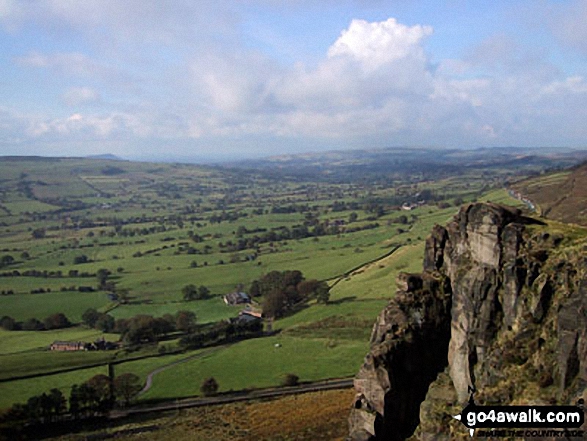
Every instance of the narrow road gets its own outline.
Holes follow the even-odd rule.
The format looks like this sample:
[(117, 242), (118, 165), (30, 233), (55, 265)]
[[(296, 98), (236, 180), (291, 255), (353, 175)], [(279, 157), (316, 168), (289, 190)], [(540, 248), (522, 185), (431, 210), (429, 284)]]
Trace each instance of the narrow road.
[(168, 364), (160, 367), (150, 372), (147, 376), (145, 384), (142, 390), (138, 394), (138, 396), (142, 395), (148, 391), (151, 388), (154, 376), (159, 373), (167, 369), (182, 363), (205, 356), (226, 346), (219, 346), (203, 351), (199, 353), (174, 362)]
[(218, 396), (210, 397), (198, 397), (172, 401), (161, 404), (117, 410), (110, 412), (109, 418), (114, 419), (121, 418), (132, 415), (189, 408), (224, 404), (268, 398), (274, 398), (298, 394), (328, 390), (345, 389), (349, 388), (353, 386), (353, 379), (348, 378), (340, 379), (327, 380), (303, 384), (296, 386), (271, 388), (223, 394)]

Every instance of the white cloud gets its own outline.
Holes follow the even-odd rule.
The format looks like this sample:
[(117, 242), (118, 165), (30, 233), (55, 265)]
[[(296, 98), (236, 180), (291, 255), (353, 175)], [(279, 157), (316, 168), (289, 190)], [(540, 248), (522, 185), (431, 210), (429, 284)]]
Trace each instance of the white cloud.
[(62, 137), (79, 139), (89, 137), (106, 138), (110, 137), (121, 138), (125, 138), (129, 136), (145, 137), (151, 134), (151, 131), (137, 116), (123, 113), (116, 113), (105, 115), (84, 115), (79, 113), (75, 113), (63, 118), (56, 118), (48, 120), (43, 120), (36, 118), (32, 118), (27, 129), (27, 134), (35, 138), (43, 137), (52, 139)]
[(69, 106), (76, 106), (98, 102), (100, 100), (100, 96), (98, 92), (92, 88), (84, 87), (72, 87), (65, 92), (62, 97), (63, 101)]
[(116, 75), (116, 71), (97, 62), (88, 56), (84, 54), (76, 52), (68, 53), (42, 54), (38, 52), (33, 52), (16, 58), (16, 63), (24, 67), (48, 69), (52, 69), (64, 74), (86, 78), (98, 78), (113, 77)]
[[(583, 76), (564, 76), (547, 61), (549, 55), (517, 43), (515, 38), (503, 34), (491, 36), (461, 58), (433, 61), (423, 47), (428, 38), (435, 38), (432, 27), (420, 24), (408, 26), (392, 18), (375, 22), (353, 19), (321, 56), (310, 63), (301, 58), (295, 66), (284, 65), (239, 39), (236, 19), (215, 11), (212, 2), (178, 1), (177, 7), (163, 7), (163, 3), (144, 0), (79, 2), (72, 0), (46, 0), (36, 12), (24, 4), (0, 0), (0, 20), (18, 22), (15, 17), (29, 17), (33, 22), (70, 31), (91, 42), (92, 51), (73, 52), (58, 45), (55, 53), (30, 52), (15, 59), (20, 69), (31, 69), (58, 90), (64, 91), (53, 114), (0, 117), (0, 127), (6, 128), (3, 138), (58, 142), (95, 140), (163, 144), (162, 140), (207, 142), (212, 139), (218, 146), (227, 139), (270, 142), (275, 150), (288, 139), (307, 145), (322, 141), (357, 146), (377, 140), (378, 144), (476, 145), (527, 144), (542, 138), (541, 143), (578, 143), (586, 129), (575, 129), (584, 113), (587, 85)], [(102, 102), (100, 94), (107, 98), (116, 102)], [(46, 92), (47, 101), (56, 94)], [(104, 40), (104, 31), (113, 38)], [(81, 106), (98, 103), (99, 107)]]
[(399, 23), (392, 17), (387, 20), (380, 22), (368, 22), (364, 20), (353, 20), (348, 29), (344, 31), (334, 44), (328, 49), (328, 57), (332, 58), (337, 56), (350, 57), (360, 61), (362, 68), (367, 72), (373, 71), (381, 66), (394, 61), (410, 57), (424, 60), (424, 54), (421, 45), (422, 40), (433, 33), (432, 27), (418, 25), (410, 27)]

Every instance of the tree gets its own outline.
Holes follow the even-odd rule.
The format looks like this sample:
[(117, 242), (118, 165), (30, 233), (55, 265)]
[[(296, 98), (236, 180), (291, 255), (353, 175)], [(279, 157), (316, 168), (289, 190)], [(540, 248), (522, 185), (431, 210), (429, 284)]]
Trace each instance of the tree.
[(26, 321), (22, 324), (22, 328), (23, 330), (32, 331), (43, 330), (44, 326), (42, 322), (35, 318), (31, 318)]
[(87, 256), (85, 255), (75, 256), (73, 263), (76, 264), (81, 264), (89, 262), (89, 260)]
[(16, 261), (15, 260), (12, 255), (5, 255), (0, 258), (0, 268), (11, 265), (12, 264)]
[(48, 395), (51, 403), (52, 413), (55, 417), (65, 413), (67, 406), (67, 402), (62, 392), (58, 388), (54, 388), (50, 390), (49, 395)]
[(140, 378), (136, 375), (132, 373), (126, 373), (116, 377), (113, 382), (114, 394), (117, 399), (123, 402), (126, 407), (136, 395), (140, 392), (142, 388), (140, 382)]
[(115, 319), (111, 316), (107, 314), (100, 314), (100, 315), (95, 324), (95, 328), (100, 330), (103, 332), (111, 332), (114, 328), (115, 323)]
[(261, 294), (260, 285), (258, 280), (256, 280), (252, 282), (252, 283), (249, 290), (249, 295), (252, 297), (259, 297)]
[(209, 298), (210, 294), (210, 292), (209, 288), (203, 285), (201, 285), (198, 289), (198, 299), (202, 299), (201, 300)]
[(293, 373), (289, 373), (284, 376), (284, 377), (282, 381), (282, 385), (285, 386), (297, 386), (299, 383), (299, 377)]
[(65, 328), (71, 326), (71, 323), (63, 313), (58, 313), (48, 316), (44, 321), (44, 327), (49, 330), (54, 329), (60, 329)]
[(297, 289), (301, 297), (306, 298), (306, 299), (312, 296), (316, 290), (319, 284), (319, 283), (316, 279), (313, 279), (309, 280), (303, 281), (298, 284)]
[(108, 269), (99, 269), (96, 274), (98, 282), (98, 285), (100, 289), (105, 289), (108, 278), (111, 273)]
[(212, 377), (205, 379), (200, 388), (200, 390), (204, 396), (211, 396), (216, 394), (219, 388), (219, 386), (217, 382), (213, 377)]
[(330, 294), (330, 288), (326, 282), (322, 281), (321, 283), (320, 281), (314, 292), (314, 294), (318, 303), (322, 303), (326, 304), (329, 302)]
[(69, 410), (74, 419), (78, 418), (81, 411), (81, 399), (78, 385), (74, 384), (70, 390), (69, 403)]
[(88, 308), (82, 315), (82, 321), (88, 326), (93, 328), (100, 317), (101, 315), (97, 310), (93, 308)]
[(185, 285), (182, 289), (183, 300), (189, 301), (194, 300), (197, 295), (197, 289), (195, 285), (191, 284), (187, 285)]
[(34, 230), (33, 230), (31, 234), (34, 239), (40, 239), (44, 238), (46, 234), (46, 230), (43, 228), (38, 228)]
[(14, 330), (17, 328), (17, 323), (15, 319), (9, 316), (3, 316), (0, 320), (0, 326), (4, 329), (9, 331)]
[(116, 292), (116, 293), (118, 297), (121, 304), (126, 304), (128, 303), (130, 290), (125, 288), (124, 289), (118, 288), (117, 287)]
[(194, 312), (190, 311), (179, 311), (176, 315), (175, 326), (177, 330), (184, 332), (190, 332), (194, 329), (196, 321), (196, 316)]
[(183, 299), (187, 301), (198, 300), (203, 300), (209, 298), (210, 294), (210, 290), (204, 285), (197, 287), (193, 284), (189, 284), (182, 288)]
[(263, 304), (263, 313), (268, 317), (281, 317), (285, 311), (286, 307), (286, 297), (283, 291), (276, 289), (265, 296)]
[(101, 413), (107, 412), (112, 406), (112, 383), (110, 377), (102, 374), (99, 374), (94, 376), (84, 384), (93, 390), (93, 398), (95, 402), (95, 409)]
[(356, 212), (352, 212), (349, 216), (349, 223), (356, 222), (358, 218), (358, 214)]
[(98, 395), (96, 391), (91, 385), (86, 382), (77, 387), (77, 397), (79, 405), (79, 411), (88, 415), (92, 415), (98, 410), (99, 406), (99, 400)]

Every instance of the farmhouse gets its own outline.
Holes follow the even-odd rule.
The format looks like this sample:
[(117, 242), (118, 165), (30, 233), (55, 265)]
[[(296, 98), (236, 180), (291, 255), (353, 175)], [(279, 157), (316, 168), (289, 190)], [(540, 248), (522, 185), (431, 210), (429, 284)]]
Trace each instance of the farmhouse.
[(50, 350), (55, 351), (77, 351), (86, 350), (86, 343), (82, 342), (74, 342), (54, 341), (50, 346)]
[(243, 292), (237, 291), (235, 291), (224, 296), (223, 298), (224, 302), (228, 305), (233, 305), (249, 303), (251, 302), (251, 299), (249, 295)]
[(241, 321), (250, 322), (248, 321), (261, 320), (262, 318), (262, 314), (261, 312), (250, 309), (245, 309), (241, 311), (240, 310), (238, 319)]

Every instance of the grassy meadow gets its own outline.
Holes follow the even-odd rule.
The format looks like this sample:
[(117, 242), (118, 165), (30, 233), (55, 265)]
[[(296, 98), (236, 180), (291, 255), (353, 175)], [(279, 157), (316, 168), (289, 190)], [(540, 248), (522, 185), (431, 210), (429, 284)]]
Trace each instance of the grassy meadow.
[[(457, 211), (461, 203), (482, 199), (515, 204), (494, 176), (484, 177), (473, 173), (455, 178), (431, 180), (407, 178), (373, 182), (362, 180), (345, 183), (298, 177), (277, 177), (259, 172), (175, 164), (156, 164), (92, 159), (0, 158), (0, 316), (10, 316), (19, 323), (63, 312), (73, 326), (65, 329), (40, 331), (0, 331), (0, 381), (26, 375), (49, 373), (75, 367), (80, 370), (26, 379), (0, 382), (0, 409), (57, 386), (67, 394), (70, 387), (106, 370), (106, 362), (116, 361), (116, 373), (133, 372), (144, 380), (150, 371), (166, 366), (140, 400), (165, 399), (197, 395), (203, 379), (214, 375), (222, 391), (279, 385), (287, 372), (297, 374), (302, 382), (355, 375), (367, 350), (372, 323), (395, 292), (395, 277), (402, 271), (421, 271), (424, 242), (434, 224), (445, 224)], [(301, 270), (306, 278), (327, 281), (331, 287), (329, 303), (323, 305), (311, 300), (297, 311), (272, 323), (277, 335), (252, 339), (217, 348), (158, 355), (157, 345), (130, 352), (125, 348), (109, 351), (58, 353), (47, 350), (52, 341), (118, 340), (119, 334), (106, 334), (82, 324), (82, 314), (91, 307), (121, 320), (143, 314), (158, 317), (184, 310), (195, 312), (197, 324), (208, 324), (236, 317), (241, 308), (225, 305), (221, 297), (241, 286), (246, 290), (254, 280), (272, 271)], [(208, 286), (211, 296), (203, 300), (184, 301), (181, 288), (189, 284)], [(108, 269), (108, 288), (99, 285), (96, 273)], [(177, 349), (177, 338), (159, 342), (159, 346)], [(125, 294), (124, 299), (108, 297), (112, 291)], [(414, 204), (411, 210), (400, 209), (403, 203)]]

